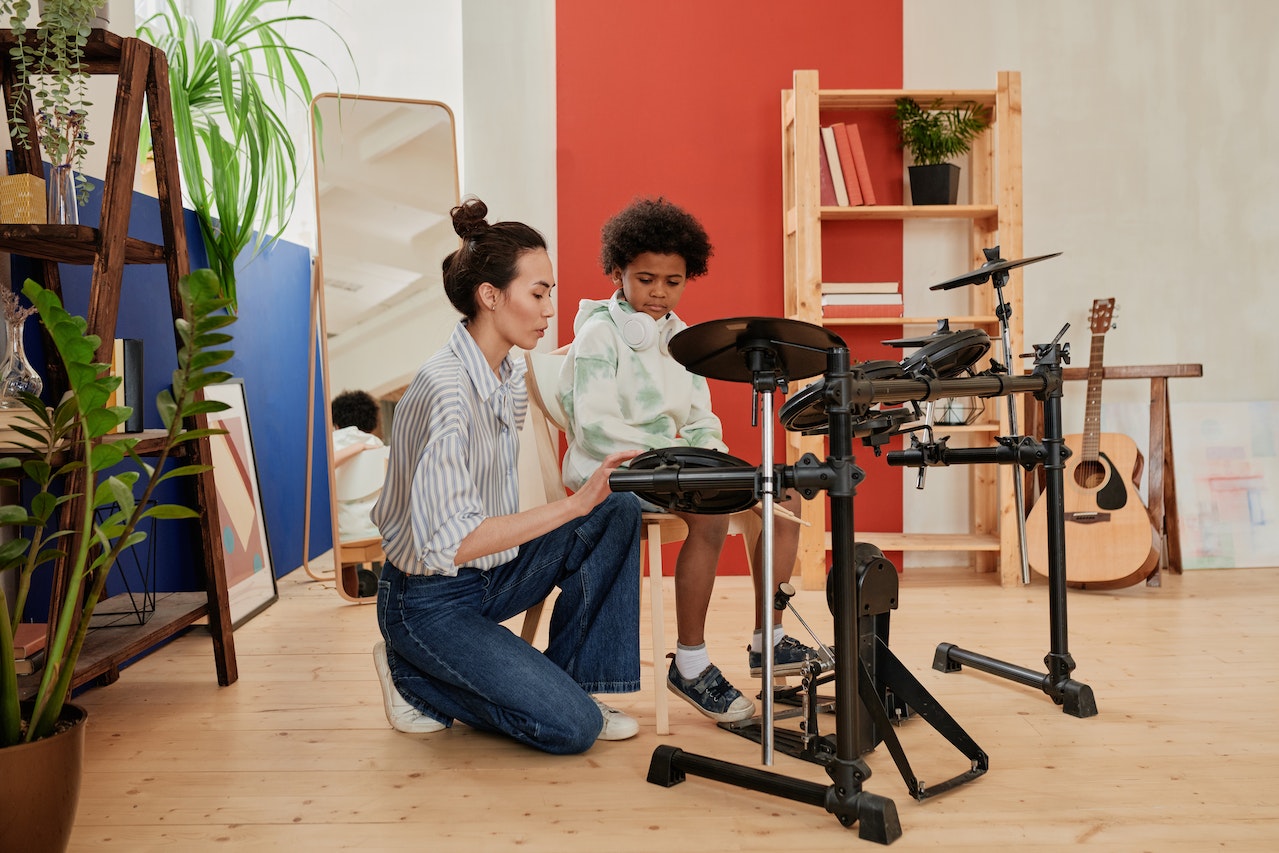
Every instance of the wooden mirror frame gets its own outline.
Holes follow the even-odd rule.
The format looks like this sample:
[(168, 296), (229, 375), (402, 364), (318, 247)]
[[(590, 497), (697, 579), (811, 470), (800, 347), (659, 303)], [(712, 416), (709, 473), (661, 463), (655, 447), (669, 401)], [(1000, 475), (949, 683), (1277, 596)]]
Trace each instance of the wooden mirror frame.
[[(406, 171), (413, 169), (451, 168), (451, 175), (431, 174), (432, 178), (451, 186), (451, 194), (428, 213), (439, 218), (451, 244), (442, 251), (430, 251), (413, 262), (421, 265), (420, 276), (431, 281), (404, 287), (402, 292), (385, 301), (389, 312), (413, 313), (404, 302), (413, 302), (415, 296), (430, 300), (444, 295), (439, 281), (441, 260), (457, 245), (448, 211), (460, 201), (457, 156), (456, 125), (451, 108), (439, 101), (331, 93), (316, 94), (311, 111), (316, 213), (316, 248), (311, 289), (306, 469), (303, 568), (316, 580), (333, 580), (341, 598), (355, 603), (374, 603), (376, 596), (359, 597), (355, 563), (367, 563), (381, 560), (380, 539), (340, 542), (330, 400), (338, 392), (330, 362), (330, 331), (324, 267), (324, 196), (332, 181), (325, 181), (326, 164), (335, 169), (333, 153), (344, 145), (343, 129), (358, 121), (361, 104), (389, 108), (376, 119), (389, 120), (397, 106), (435, 108), (442, 111), (432, 127), (447, 119), (450, 151), (405, 164)], [(313, 505), (317, 393), (323, 393), (323, 412), (333, 549), (333, 571), (317, 571), (311, 567), (310, 546)], [(447, 339), (447, 334), (459, 318), (445, 300), (447, 322), (440, 322), (440, 341), (419, 333), (415, 337), (427, 340), (428, 348), (405, 359), (395, 377), (377, 388), (366, 387), (382, 405), (383, 433), (389, 435), (390, 420), (387, 412), (421, 364)], [(323, 115), (322, 131), (316, 132), (316, 118), (333, 99), (337, 102), (337, 118)], [(393, 133), (385, 133), (388, 151), (398, 142)], [(357, 335), (367, 316), (355, 324), (353, 331)], [(374, 250), (356, 260), (374, 260)], [(388, 206), (413, 207), (387, 199)], [(321, 376), (316, 376), (318, 346)], [(350, 136), (364, 129), (356, 125)], [(347, 317), (338, 326), (346, 328)]]

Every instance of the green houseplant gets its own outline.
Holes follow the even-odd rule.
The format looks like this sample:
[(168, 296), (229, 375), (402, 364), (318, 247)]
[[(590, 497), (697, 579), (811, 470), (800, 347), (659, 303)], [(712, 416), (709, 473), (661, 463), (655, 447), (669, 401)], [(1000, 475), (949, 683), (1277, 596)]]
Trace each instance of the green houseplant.
[[(225, 403), (197, 399), (197, 390), (230, 377), (217, 368), (232, 356), (226, 328), (235, 318), (225, 313), (215, 274), (200, 269), (179, 281), (183, 315), (174, 322), (181, 342), (171, 387), (158, 394), (157, 407), (166, 430), (155, 458), (145, 461), (135, 453), (136, 438), (125, 438), (107, 443), (98, 440), (128, 418), (130, 408), (107, 405), (110, 394), (121, 381), (93, 359), (100, 339), (86, 333), (86, 320), (66, 312), (56, 294), (28, 279), (22, 291), (34, 305), (66, 370), (70, 388), (56, 408), (48, 409), (38, 397), (22, 393), (23, 412), (13, 427), (22, 437), (19, 450), (0, 457), (2, 485), (15, 486), (24, 479), (35, 492), (27, 502), (0, 506), (0, 525), (14, 529), (14, 538), (0, 546), (0, 572), (16, 574), (16, 597), (11, 603), (0, 585), (0, 767), (7, 752), (54, 736), (68, 707), (74, 670), (107, 579), (120, 553), (146, 537), (136, 526), (145, 518), (191, 518), (197, 514), (185, 506), (149, 503), (155, 487), (164, 481), (208, 470), (206, 465), (180, 465), (164, 471), (166, 461), (181, 444), (222, 430), (187, 428), (187, 416), (224, 410)], [(64, 555), (69, 578), (61, 608), (49, 613), (50, 639), (37, 689), (30, 700), (20, 703), (13, 640), (35, 569)], [(65, 505), (83, 495), (78, 517), (66, 519)], [(99, 518), (98, 508), (113, 508), (109, 515)], [(17, 296), (6, 292), (12, 309)]]
[[(293, 101), (308, 108), (312, 100), (312, 87), (300, 59), (306, 56), (329, 68), (318, 56), (287, 43), (282, 28), (297, 23), (317, 24), (336, 34), (332, 27), (310, 16), (290, 13), (291, 0), (216, 0), (208, 37), (204, 37), (192, 15), (185, 14), (175, 0), (167, 0), (167, 7), (139, 24), (138, 35), (164, 52), (168, 58), (176, 142), (184, 192), (197, 216), (209, 263), (222, 282), (233, 312), (236, 308), (236, 260), (248, 248), (251, 258), (275, 241), (291, 217), (299, 178), (297, 149), (279, 106)], [(144, 135), (142, 156), (150, 150), (150, 138)]]
[(9, 105), (12, 133), (15, 143), (30, 148), (32, 134), (23, 117), (23, 108), (30, 103), (40, 126), (34, 129), (43, 153), (54, 167), (63, 166), (68, 177), (74, 173), (79, 203), (86, 201), (90, 186), (82, 175), (83, 161), (92, 142), (85, 126), (88, 108), (91, 104), (87, 99), (88, 76), (83, 67), (85, 47), (102, 0), (44, 0), (33, 39), (24, 41), (33, 0), (0, 0), (0, 15), (7, 15), (18, 46), (12, 49), (16, 70), (13, 97)]
[(958, 190), (959, 166), (948, 161), (968, 153), (973, 142), (990, 124), (990, 109), (974, 102), (964, 102), (950, 109), (945, 109), (943, 100), (939, 98), (926, 108), (919, 105), (914, 99), (904, 97), (896, 100), (894, 116), (898, 124), (900, 146), (910, 151), (914, 164), (909, 169), (913, 204), (956, 204)]

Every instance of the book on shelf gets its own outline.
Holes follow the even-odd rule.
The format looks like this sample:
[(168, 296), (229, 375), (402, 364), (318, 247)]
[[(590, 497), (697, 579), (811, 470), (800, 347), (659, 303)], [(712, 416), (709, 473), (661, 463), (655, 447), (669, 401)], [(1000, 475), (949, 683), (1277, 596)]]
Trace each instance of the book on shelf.
[(855, 294), (878, 293), (899, 293), (899, 282), (892, 282), (822, 282), (820, 286), (822, 294)]
[(819, 139), (819, 154), (818, 158), (819, 168), (819, 202), (821, 206), (836, 206), (837, 203), (832, 175), (825, 154), (824, 148)]
[(822, 313), (824, 318), (901, 318), (903, 314), (903, 307), (901, 302), (876, 304), (872, 303), (823, 304)]
[(823, 145), (823, 152), (832, 176), (832, 180), (837, 206), (848, 206), (849, 202), (845, 181), (839, 159), (833, 127), (821, 127), (821, 134)]
[(821, 309), (824, 317), (834, 318), (879, 317), (903, 317), (903, 307), (902, 296), (898, 291), (875, 293), (823, 293), (821, 300)]
[[(9, 451), (21, 449), (21, 445), (34, 443), (32, 439), (18, 431), (19, 426), (32, 431), (43, 432), (42, 428), (37, 423), (31, 423), (38, 417), (26, 407), (0, 410), (0, 450)], [(52, 409), (46, 409), (51, 413)]]
[(864, 205), (875, 205), (876, 201), (871, 182), (866, 155), (863, 144), (857, 124), (847, 124), (845, 129), (848, 139), (854, 164), (854, 169), (861, 192)]
[(822, 305), (893, 305), (902, 306), (902, 295), (893, 291), (893, 293), (824, 293), (821, 298)]
[(133, 434), (143, 430), (142, 379), (143, 342), (139, 339), (115, 338), (110, 371), (111, 375), (121, 377), (121, 382), (112, 393), (108, 401), (108, 406), (129, 406), (132, 410), (130, 416), (113, 431)]
[(14, 633), (14, 658), (21, 658), (28, 657), (44, 649), (47, 637), (47, 623), (41, 622), (20, 622)]
[(832, 125), (840, 164), (843, 174), (850, 206), (862, 206), (864, 197), (860, 187), (848, 134), (844, 123), (839, 122)]
[(15, 657), (15, 674), (20, 676), (33, 674), (39, 671), (43, 666), (46, 654), (43, 648), (29, 655), (21, 657)]

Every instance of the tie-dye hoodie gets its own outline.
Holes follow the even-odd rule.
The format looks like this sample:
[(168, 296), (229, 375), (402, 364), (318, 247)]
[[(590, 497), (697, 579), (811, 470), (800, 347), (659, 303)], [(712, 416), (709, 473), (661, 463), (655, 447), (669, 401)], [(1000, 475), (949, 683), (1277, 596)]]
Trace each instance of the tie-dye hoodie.
[[(574, 324), (574, 337), (560, 375), (557, 396), (569, 420), (568, 448), (563, 467), (563, 481), (567, 488), (578, 490), (609, 453), (634, 449), (645, 451), (662, 447), (687, 446), (725, 451), (720, 420), (711, 410), (709, 389), (705, 378), (691, 373), (656, 344), (638, 352), (626, 344), (609, 310), (609, 300), (582, 300)], [(665, 341), (687, 326), (673, 312), (657, 322), (659, 335)], [(634, 311), (624, 301), (623, 311)]]

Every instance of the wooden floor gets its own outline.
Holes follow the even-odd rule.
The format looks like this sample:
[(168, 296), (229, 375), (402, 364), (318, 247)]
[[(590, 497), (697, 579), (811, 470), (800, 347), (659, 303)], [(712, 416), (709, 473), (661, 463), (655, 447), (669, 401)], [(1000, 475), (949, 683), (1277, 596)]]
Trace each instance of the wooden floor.
[[(681, 702), (672, 703), (672, 736), (655, 736), (648, 667), (645, 690), (614, 702), (640, 719), (641, 735), (624, 743), (601, 743), (580, 757), (552, 757), (461, 726), (428, 737), (397, 734), (386, 725), (369, 650), (377, 637), (374, 607), (345, 604), (328, 584), (312, 582), (300, 569), (280, 581), (280, 601), (235, 632), (241, 679), (231, 687), (217, 687), (209, 637), (194, 631), (127, 669), (116, 684), (81, 695), (90, 712), (86, 771), (71, 849), (79, 851), (211, 850), (640, 851), (811, 851), (876, 848), (819, 808), (696, 777), (669, 789), (645, 782), (650, 755), (659, 744), (750, 766), (759, 766), (760, 746), (715, 727)], [(934, 647), (945, 641), (1036, 670), (1048, 648), (1047, 591), (1043, 584), (1006, 589), (964, 570), (909, 572), (891, 626), (891, 649), (990, 756), (990, 772), (965, 786), (925, 802), (913, 801), (883, 745), (870, 754), (866, 790), (894, 800), (903, 831), (895, 850), (1055, 850), (1087, 845), (1090, 850), (1274, 850), (1279, 844), (1279, 569), (1204, 571), (1165, 577), (1163, 587), (1069, 593), (1070, 646), (1078, 679), (1092, 686), (1101, 714), (1086, 720), (1066, 715), (1038, 690), (972, 671), (944, 675), (931, 669)], [(744, 647), (750, 612), (746, 578), (720, 578), (709, 631), (712, 654), (730, 678), (747, 687)], [(929, 784), (965, 771), (968, 762), (915, 718), (897, 729), (917, 776)], [(831, 620), (821, 592), (800, 591), (799, 613), (828, 640)], [(826, 783), (822, 768), (778, 753), (771, 771)]]

